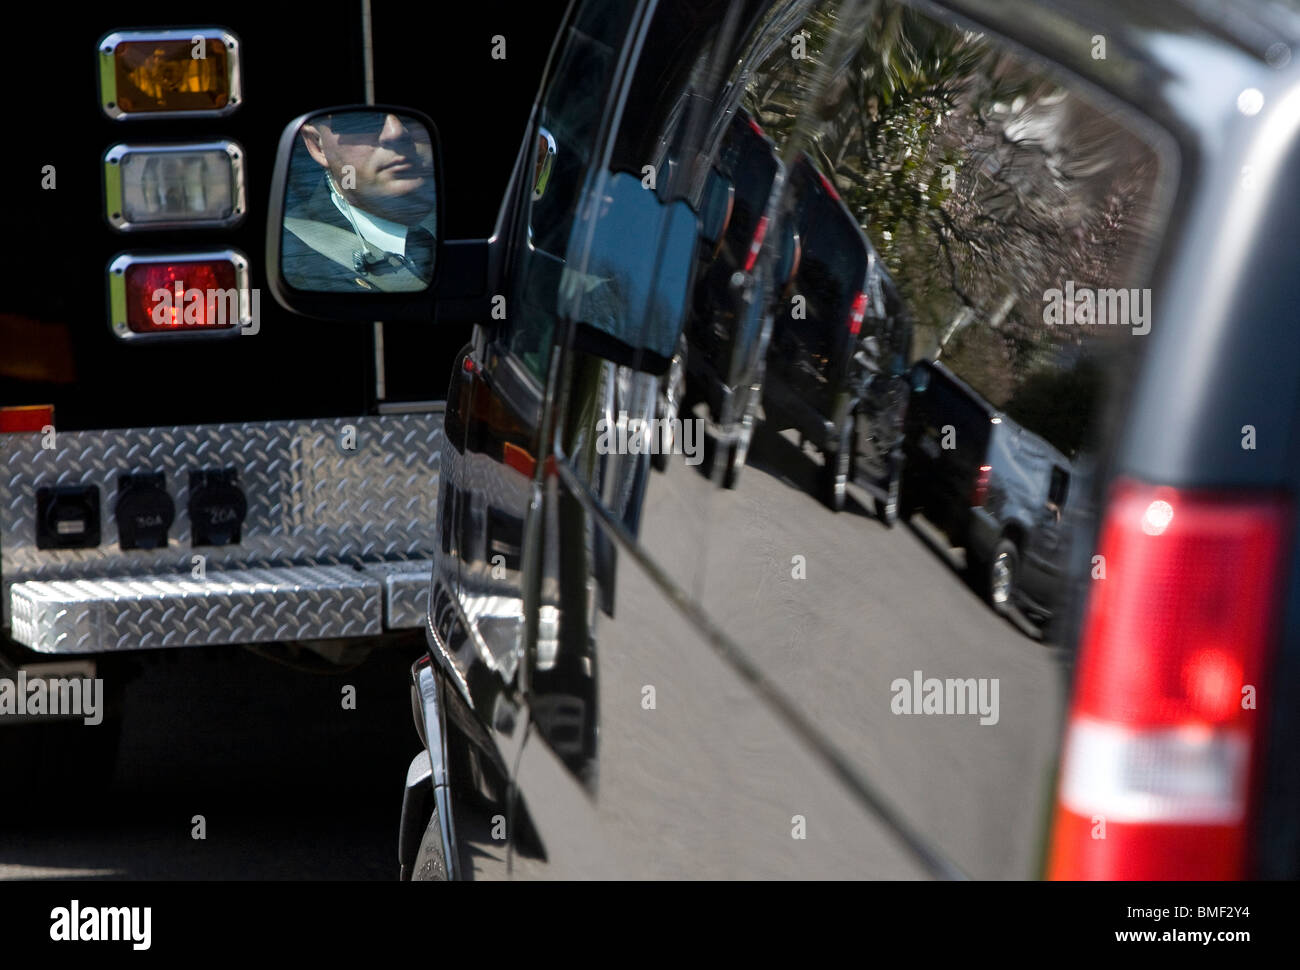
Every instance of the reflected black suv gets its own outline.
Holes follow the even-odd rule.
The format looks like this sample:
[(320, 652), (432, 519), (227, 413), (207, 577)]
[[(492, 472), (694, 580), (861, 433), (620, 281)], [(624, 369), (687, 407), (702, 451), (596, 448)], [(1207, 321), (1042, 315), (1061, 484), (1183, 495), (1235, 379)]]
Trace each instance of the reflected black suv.
[(904, 447), (906, 461), (901, 501), (902, 516), (909, 517), (919, 509), (957, 545), (965, 548), (967, 572), (974, 586), (1000, 614), (1015, 606), (1040, 619), (1046, 619), (1061, 599), (1067, 548), (1064, 511), (1070, 494), (1071, 462), (1051, 444), (1002, 413), (946, 367), (937, 361), (921, 361), (914, 365)]
[(778, 303), (769, 352), (764, 394), (764, 422), (773, 430), (795, 429), (822, 452), (819, 496), (835, 512), (844, 508), (849, 481), (863, 485), (873, 496), (878, 516), (889, 526), (896, 522), (902, 458), (902, 422), (907, 403), (906, 367), (913, 339), (909, 320), (895, 284), (875, 250), (829, 179), (801, 154), (791, 173), (790, 194), (794, 210), (786, 223), (798, 239), (792, 295)]

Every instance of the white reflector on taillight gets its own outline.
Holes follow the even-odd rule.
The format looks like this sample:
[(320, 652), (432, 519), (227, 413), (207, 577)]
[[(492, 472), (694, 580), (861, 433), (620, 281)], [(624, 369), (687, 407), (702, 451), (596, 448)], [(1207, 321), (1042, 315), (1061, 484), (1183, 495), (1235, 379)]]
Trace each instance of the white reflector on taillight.
[(1241, 820), (1246, 804), (1250, 744), (1245, 733), (1196, 727), (1149, 730), (1134, 730), (1082, 717), (1070, 725), (1065, 745), (1060, 795), (1062, 807), (1081, 816), (1099, 815), (1114, 822), (1201, 824), (1235, 824)]
[(242, 148), (234, 142), (224, 141), (165, 145), (115, 145), (106, 152), (104, 162), (106, 218), (116, 229), (126, 232), (147, 229), (230, 227), (241, 220), (245, 212), (245, 192)]

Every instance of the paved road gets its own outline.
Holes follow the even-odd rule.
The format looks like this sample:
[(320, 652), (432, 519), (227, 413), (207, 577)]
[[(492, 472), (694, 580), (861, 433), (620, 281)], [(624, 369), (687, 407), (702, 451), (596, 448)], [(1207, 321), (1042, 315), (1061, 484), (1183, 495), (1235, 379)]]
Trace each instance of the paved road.
[[(982, 878), (1032, 878), (1037, 872), (1042, 810), (1049, 800), (1065, 692), (1062, 651), (1025, 634), (1034, 628), (1018, 617), (1019, 626), (996, 615), (961, 578), (965, 559), (922, 517), (888, 530), (871, 515), (871, 498), (853, 486), (845, 511), (833, 515), (814, 498), (816, 458), (800, 454), (789, 434), (760, 438), (737, 491), (718, 495), (711, 507), (714, 534), (733, 538), (709, 553), (728, 566), (708, 569), (703, 597), (774, 682), (783, 686), (823, 730), (914, 824), (970, 874)], [(998, 723), (983, 726), (972, 716), (895, 715), (890, 684), (920, 670), (925, 678), (975, 678), (998, 682)], [(791, 581), (791, 557), (805, 555), (807, 579)]]

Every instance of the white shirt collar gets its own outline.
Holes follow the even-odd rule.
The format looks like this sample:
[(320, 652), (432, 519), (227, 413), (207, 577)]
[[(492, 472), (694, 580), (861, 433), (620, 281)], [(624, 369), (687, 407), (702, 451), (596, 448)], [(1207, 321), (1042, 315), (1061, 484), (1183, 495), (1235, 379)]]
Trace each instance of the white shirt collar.
[[(378, 253), (391, 253), (405, 257), (405, 243), (409, 227), (373, 214), (347, 202), (335, 188), (330, 179), (331, 196), (335, 205), (345, 218), (350, 218), (367, 246)], [(436, 236), (436, 208), (418, 225)]]

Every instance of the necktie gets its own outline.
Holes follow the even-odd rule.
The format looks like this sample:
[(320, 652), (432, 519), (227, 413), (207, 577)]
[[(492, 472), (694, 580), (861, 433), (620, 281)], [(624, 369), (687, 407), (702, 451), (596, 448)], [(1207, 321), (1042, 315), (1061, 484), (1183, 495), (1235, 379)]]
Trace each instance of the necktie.
[(408, 230), (405, 243), (405, 259), (412, 272), (425, 282), (431, 281), (435, 249), (434, 236), (428, 231), (419, 227)]

